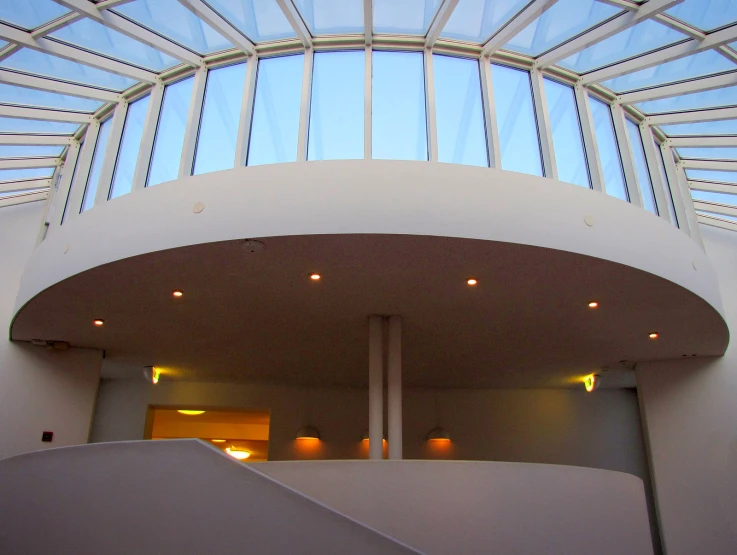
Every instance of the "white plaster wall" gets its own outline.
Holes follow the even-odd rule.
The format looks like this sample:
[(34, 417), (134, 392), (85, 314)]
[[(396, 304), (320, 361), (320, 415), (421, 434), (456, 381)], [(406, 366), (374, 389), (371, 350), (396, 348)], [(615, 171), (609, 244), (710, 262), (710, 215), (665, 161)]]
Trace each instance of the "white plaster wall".
[[(66, 351), (51, 351), (26, 344), (14, 344), (9, 341), (7, 331), (0, 336), (0, 459), (21, 453), (46, 448), (87, 443), (99, 378), (102, 356), (98, 351), (74, 349)], [(14, 313), (13, 309), (22, 272), (34, 249), (43, 215), (44, 203), (39, 202), (0, 209), (0, 326), (7, 330)], [(41, 437), (43, 431), (54, 431), (53, 443), (42, 443)]]
[[(637, 367), (637, 381), (647, 430), (655, 490), (665, 551), (669, 555), (693, 554), (722, 555), (737, 553), (737, 347), (734, 340), (722, 358), (698, 358), (642, 364)], [(701, 231), (706, 250), (717, 272), (727, 321), (733, 331), (737, 328), (737, 233), (702, 225)]]

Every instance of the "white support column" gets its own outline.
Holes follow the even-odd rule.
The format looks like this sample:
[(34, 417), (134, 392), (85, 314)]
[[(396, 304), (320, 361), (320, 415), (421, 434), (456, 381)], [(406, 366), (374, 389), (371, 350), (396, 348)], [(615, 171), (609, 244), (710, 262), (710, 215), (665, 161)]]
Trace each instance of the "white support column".
[(658, 158), (658, 154), (651, 128), (646, 122), (641, 122), (639, 125), (640, 134), (643, 144), (649, 174), (655, 199), (655, 202), (659, 216), (669, 222), (671, 222), (670, 213), (668, 207), (665, 188), (660, 171), (660, 162)]
[(192, 173), (197, 140), (206, 87), (207, 77), (207, 68), (201, 67), (195, 73), (192, 94), (188, 113), (186, 123), (182, 152), (178, 174), (179, 179), (189, 177)]
[(365, 50), (365, 73), (364, 77), (365, 81), (364, 92), (364, 159), (370, 160), (372, 156), (372, 46), (367, 46)]
[(605, 182), (595, 132), (595, 127), (586, 89), (578, 83), (574, 88), (576, 102), (586, 156), (589, 172), (591, 186), (594, 191), (605, 192)]
[(612, 104), (611, 106), (614, 129), (624, 173), (627, 191), (631, 203), (637, 206), (643, 207), (631, 146), (627, 134), (625, 116), (621, 106), (617, 104)]
[(685, 171), (681, 162), (676, 164), (677, 186), (684, 204), (686, 215), (686, 219), (690, 232), (690, 236), (695, 241), (703, 248), (704, 247), (698, 225), (698, 221), (690, 189)]
[(148, 173), (150, 166), (158, 123), (165, 90), (165, 86), (161, 83), (157, 83), (151, 90), (147, 112), (145, 117), (132, 185), (132, 192), (144, 189), (146, 185)]
[(62, 223), (68, 220), (79, 216), (93, 158), (100, 129), (100, 122), (96, 120), (88, 126), (83, 145), (82, 145), (77, 163), (78, 169), (75, 173), (67, 204), (62, 216)]
[(537, 120), (537, 124), (539, 133), (539, 139), (544, 171), (544, 176), (557, 180), (558, 178), (552, 135), (552, 130), (545, 92), (543, 76), (542, 71), (538, 69), (531, 69), (531, 79), (533, 98)]
[(243, 94), (235, 153), (234, 167), (241, 167), (246, 165), (247, 159), (255, 94), (258, 66), (259, 61), (257, 56), (248, 56), (246, 64), (246, 74)]
[(665, 142), (660, 145), (663, 158), (666, 175), (669, 184), (670, 190), (674, 205), (679, 227), (685, 233), (690, 236), (691, 232), (689, 224), (683, 197), (681, 194), (680, 187), (678, 183), (678, 177), (671, 147)]
[(62, 175), (59, 187), (54, 196), (54, 207), (49, 216), (49, 225), (51, 229), (61, 225), (63, 213), (69, 197), (71, 186), (80, 152), (80, 143), (74, 140), (67, 150), (67, 155), (64, 163), (62, 167)]
[(500, 145), (498, 131), (498, 127), (493, 89), (493, 83), (490, 57), (483, 56), (479, 58), (479, 65), (482, 94), (482, 101), (484, 105), (484, 112), (488, 158), (490, 167), (501, 169), (501, 162)]
[(401, 352), (402, 330), (402, 320), (400, 316), (394, 315), (388, 318), (388, 342), (387, 365), (388, 398), (387, 402), (388, 412), (388, 427), (389, 459), (396, 460), (402, 460), (402, 359)]
[(426, 118), (428, 145), (428, 157), (429, 161), (438, 161), (438, 149), (436, 119), (435, 104), (434, 74), (433, 69), (432, 49), (425, 48), (424, 53), (424, 67), (425, 87), (426, 109)]
[(369, 458), (375, 460), (381, 460), (383, 456), (383, 318), (378, 315), (371, 315), (369, 319)]
[(100, 172), (94, 205), (97, 206), (104, 204), (109, 198), (111, 187), (125, 123), (129, 105), (125, 100), (118, 103), (113, 116), (105, 152), (98, 153), (103, 156), (103, 160)]
[(305, 49), (304, 60), (304, 66), (300, 112), (297, 161), (307, 161), (308, 138), (311, 102), (312, 79), (313, 75), (314, 52), (311, 48)]

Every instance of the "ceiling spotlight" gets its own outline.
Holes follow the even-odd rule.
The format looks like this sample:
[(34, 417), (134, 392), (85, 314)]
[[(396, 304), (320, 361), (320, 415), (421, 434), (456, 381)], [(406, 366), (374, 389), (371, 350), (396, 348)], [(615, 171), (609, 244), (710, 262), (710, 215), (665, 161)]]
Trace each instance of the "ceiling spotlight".
[(600, 304), (596, 301), (592, 301), (588, 303), (589, 308), (597, 308), (599, 305)]
[(183, 291), (179, 290), (174, 290), (172, 293), (173, 297), (178, 298), (182, 297), (183, 295)]
[(296, 440), (319, 440), (320, 438), (319, 433), (317, 429), (311, 426), (304, 426), (299, 429), (296, 435)]
[(597, 375), (593, 374), (585, 377), (584, 380), (584, 385), (587, 392), (592, 392), (598, 388), (600, 382)]
[(657, 339), (659, 337), (659, 333), (655, 332), (653, 332), (649, 334), (649, 338), (652, 339)]
[(153, 384), (157, 384), (159, 381), (161, 373), (160, 369), (159, 369), (154, 366), (146, 366), (143, 370), (143, 374), (145, 379)]
[(210, 440), (214, 443), (224, 443), (227, 441), (224, 439), (212, 439)]
[(321, 279), (321, 275), (317, 273), (311, 273), (310, 275), (310, 279), (313, 281), (318, 281)]
[(249, 451), (231, 448), (231, 447), (224, 449), (229, 455), (239, 460), (244, 460), (250, 457), (251, 453)]
[(449, 432), (444, 428), (440, 426), (434, 428), (429, 432), (427, 437), (427, 441), (436, 442), (449, 442), (451, 441)]
[(99, 327), (103, 326), (104, 324), (104, 320), (100, 319), (95, 319), (93, 322), (94, 326)]
[(478, 281), (476, 278), (468, 278), (467, 280), (467, 284), (470, 286), (474, 286), (477, 285)]
[(178, 413), (185, 415), (200, 415), (206, 412), (203, 410), (177, 410)]

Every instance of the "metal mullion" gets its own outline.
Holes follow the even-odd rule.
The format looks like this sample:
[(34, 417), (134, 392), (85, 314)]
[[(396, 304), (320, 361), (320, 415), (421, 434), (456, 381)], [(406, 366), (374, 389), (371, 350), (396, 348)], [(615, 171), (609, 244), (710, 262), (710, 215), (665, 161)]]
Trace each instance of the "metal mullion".
[(92, 119), (92, 115), (88, 113), (61, 110), (57, 110), (49, 108), (37, 108), (21, 106), (0, 105), (0, 116), (5, 117), (10, 117), (22, 119), (48, 121), (86, 124), (90, 123)]
[(110, 102), (117, 102), (122, 97), (119, 93), (82, 85), (68, 83), (53, 79), (39, 76), (35, 76), (6, 69), (0, 69), (0, 83), (10, 84), (38, 90), (48, 91), (85, 98)]
[(165, 89), (164, 84), (158, 83), (152, 89), (150, 93), (149, 103), (144, 122), (131, 188), (131, 192), (144, 189), (146, 185), (151, 160), (153, 152), (154, 145)]
[(83, 145), (81, 149), (77, 163), (78, 169), (75, 173), (71, 186), (69, 198), (65, 212), (62, 218), (62, 223), (70, 218), (75, 218), (79, 216), (85, 192), (100, 129), (100, 122), (96, 120), (88, 126), (88, 128)]
[(0, 182), (0, 193), (7, 193), (13, 191), (25, 191), (47, 187), (51, 187), (51, 178), (46, 178), (17, 180)]
[(692, 136), (688, 137), (675, 137), (669, 138), (672, 147), (737, 147), (737, 136)]
[(373, 51), (371, 46), (367, 46), (365, 50), (364, 96), (364, 159), (370, 160), (372, 156), (372, 53)]
[(545, 177), (547, 177), (557, 180), (558, 178), (552, 134), (552, 130), (544, 86), (543, 74), (541, 70), (537, 69), (533, 69), (530, 73), (532, 91), (537, 123), (540, 147)]
[(621, 106), (617, 104), (610, 105), (612, 113), (612, 118), (621, 161), (625, 178), (625, 184), (628, 192), (628, 196), (631, 203), (637, 206), (643, 206), (638, 179), (634, 163), (632, 148), (627, 133), (625, 116)]
[(58, 189), (54, 196), (54, 207), (48, 219), (49, 227), (51, 228), (58, 227), (61, 223), (71, 186), (80, 152), (80, 142), (75, 140), (67, 150), (66, 158), (62, 167), (62, 175)]
[(601, 192), (606, 192), (606, 186), (595, 132), (595, 128), (587, 91), (582, 85), (575, 85), (574, 90), (576, 103), (589, 172), (591, 186), (593, 190)]
[(665, 185), (662, 180), (657, 152), (654, 137), (650, 127), (646, 122), (642, 122), (638, 125), (639, 129), (644, 151), (657, 211), (659, 216), (669, 222), (674, 223), (671, 220), (666, 197)]
[(277, 3), (288, 21), (293, 28), (295, 33), (306, 49), (312, 49), (312, 37), (310, 31), (307, 27), (301, 15), (292, 0), (276, 0)]
[(240, 113), (240, 117), (235, 152), (234, 167), (241, 167), (246, 165), (250, 138), (251, 125), (254, 105), (259, 60), (257, 56), (250, 56), (246, 62), (246, 73)]
[(119, 151), (129, 105), (127, 102), (121, 101), (116, 107), (112, 119), (111, 126), (105, 152), (100, 154), (104, 156), (100, 171), (94, 205), (95, 207), (104, 203), (108, 200), (111, 189), (112, 182)]
[(372, 46), (373, 32), (373, 0), (363, 0), (363, 12), (364, 24), (365, 46)]
[(194, 159), (205, 94), (207, 79), (207, 69), (203, 67), (195, 71), (192, 93), (185, 128), (185, 132), (178, 174), (179, 179), (189, 177), (192, 173), (194, 163)]
[(724, 74), (708, 77), (692, 79), (679, 83), (648, 88), (641, 91), (637, 91), (620, 95), (619, 100), (621, 104), (629, 104), (651, 100), (655, 100), (672, 96), (677, 96), (693, 92), (706, 91), (729, 86), (737, 84), (737, 71)]
[(724, 229), (732, 231), (737, 231), (737, 224), (731, 221), (724, 219), (719, 219), (718, 216), (713, 216), (697, 214), (697, 221), (701, 224)]
[(450, 18), (457, 5), (459, 0), (443, 0), (438, 9), (425, 37), (425, 48), (432, 48), (438, 39), (440, 34)]
[(236, 47), (247, 54), (252, 55), (256, 53), (256, 46), (226, 19), (210, 7), (207, 3), (200, 0), (179, 0), (179, 3), (218, 32)]
[(58, 157), (29, 157), (27, 158), (0, 158), (0, 169), (4, 170), (11, 169), (25, 169), (58, 167), (61, 163)]
[(314, 57), (314, 52), (311, 48), (305, 50), (304, 59), (304, 66), (300, 110), (300, 114), (298, 144), (297, 159), (298, 162), (307, 160), (308, 138), (311, 103), (311, 97)]
[(737, 107), (729, 107), (725, 108), (716, 108), (659, 114), (648, 116), (648, 120), (651, 125), (676, 124), (684, 123), (720, 121), (724, 120), (737, 119)]
[(737, 195), (737, 184), (732, 184), (707, 181), (688, 180), (688, 185), (691, 190), (695, 190), (707, 192), (725, 193), (730, 194)]
[(73, 138), (71, 135), (51, 134), (33, 134), (11, 133), (0, 133), (0, 145), (16, 145), (65, 146), (71, 144)]
[(672, 148), (663, 142), (659, 147), (661, 151), (671, 197), (673, 201), (675, 211), (678, 222), (679, 228), (683, 230), (686, 234), (690, 235), (690, 230), (685, 207), (678, 183), (678, 179), (675, 162), (673, 157)]
[(45, 200), (48, 199), (49, 191), (42, 191), (42, 192), (23, 194), (8, 197), (0, 198), (0, 207), (12, 206)]
[(484, 107), (484, 111), (486, 138), (489, 167), (501, 169), (501, 157), (494, 95), (493, 90), (493, 82), (491, 64), (490, 58), (482, 56), (479, 60), (480, 79), (482, 91), (482, 100)]
[(686, 216), (686, 221), (690, 231), (689, 236), (703, 248), (704, 247), (698, 226), (698, 221), (694, 206), (693, 200), (686, 175), (684, 170), (680, 163), (676, 163), (676, 185), (683, 200)]
[(733, 160), (708, 160), (686, 159), (682, 161), (683, 167), (687, 169), (701, 169), (721, 171), (730, 171), (737, 172), (737, 161)]
[(726, 205), (719, 203), (715, 203), (706, 201), (702, 201), (694, 200), (694, 206), (695, 210), (699, 210), (711, 212), (717, 214), (731, 216), (737, 216), (737, 207)]
[(435, 96), (433, 62), (432, 55), (432, 49), (425, 49), (423, 54), (424, 64), (425, 105), (426, 112), (427, 138), (427, 148), (429, 161), (438, 161), (438, 143), (437, 134)]
[(37, 238), (36, 245), (40, 244), (45, 238), (50, 226), (49, 218), (53, 217), (58, 190), (58, 182), (61, 176), (60, 173), (61, 167), (57, 166), (49, 182), (48, 189), (48, 196), (45, 204), (42, 222)]
[(487, 56), (492, 55), (517, 34), (535, 20), (545, 11), (554, 5), (557, 0), (532, 0), (524, 9), (518, 13), (505, 25), (500, 28), (484, 45), (482, 49), (482, 55)]

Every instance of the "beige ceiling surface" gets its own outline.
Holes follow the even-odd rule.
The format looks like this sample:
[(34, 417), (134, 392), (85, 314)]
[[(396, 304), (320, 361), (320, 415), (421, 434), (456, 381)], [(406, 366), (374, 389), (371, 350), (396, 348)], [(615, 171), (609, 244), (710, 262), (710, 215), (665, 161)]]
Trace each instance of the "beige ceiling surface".
[[(265, 251), (248, 254), (240, 241), (203, 244), (133, 257), (87, 271), (54, 286), (32, 299), (18, 314), (12, 328), (13, 340), (66, 340), (72, 345), (105, 349), (107, 367), (127, 368), (138, 376), (143, 365), (157, 365), (168, 369), (166, 379), (255, 381), (312, 384), (364, 385), (367, 380), (367, 316), (371, 314), (402, 315), (404, 382), (407, 386), (475, 387), (504, 385), (530, 387), (564, 386), (574, 377), (603, 367), (622, 368), (620, 361), (638, 361), (724, 353), (729, 333), (721, 316), (698, 296), (660, 277), (600, 259), (549, 249), (489, 241), (402, 235), (320, 235), (263, 239)], [(470, 275), (480, 282), (473, 289), (464, 283)], [(308, 279), (313, 270), (323, 274), (319, 283)], [(185, 291), (181, 300), (172, 298), (174, 288)], [(94, 318), (106, 320), (102, 329), (91, 325)], [(597, 310), (588, 309), (590, 299), (601, 303)], [(647, 339), (652, 330), (660, 334), (658, 341)]]

